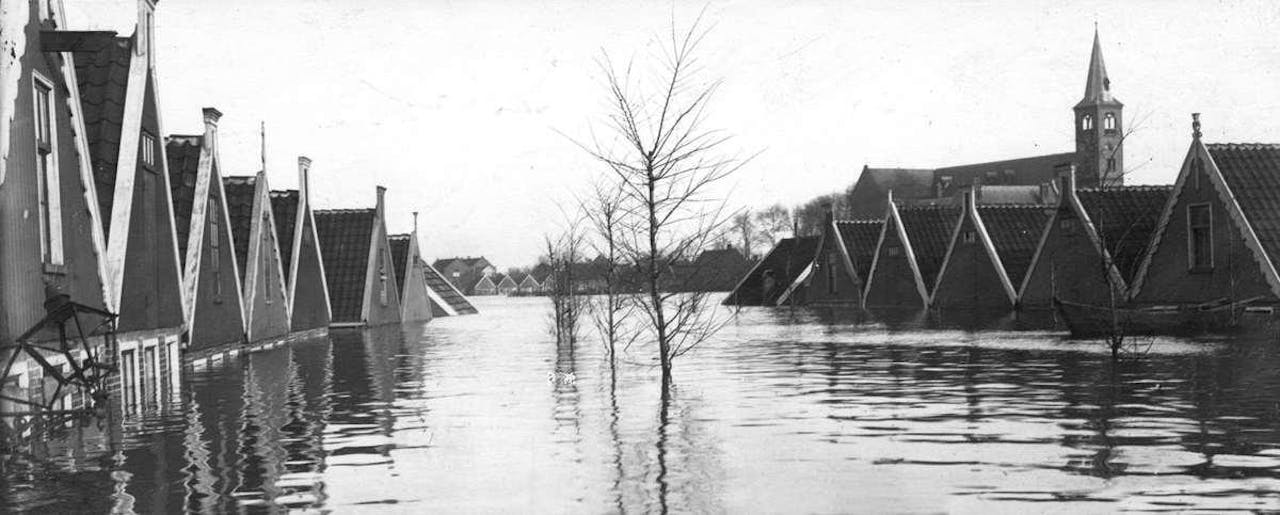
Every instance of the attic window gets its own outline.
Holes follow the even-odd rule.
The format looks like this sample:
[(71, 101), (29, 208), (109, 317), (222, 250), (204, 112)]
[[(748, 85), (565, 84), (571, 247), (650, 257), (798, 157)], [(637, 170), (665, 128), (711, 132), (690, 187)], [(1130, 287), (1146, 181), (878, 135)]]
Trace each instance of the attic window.
[(1070, 233), (1076, 229), (1076, 219), (1065, 218), (1067, 219), (1060, 219), (1058, 225), (1060, 230)]
[(1188, 245), (1188, 260), (1191, 272), (1208, 271), (1213, 269), (1212, 228), (1212, 216), (1209, 203), (1189, 205), (1187, 209)]
[(966, 231), (962, 233), (962, 242), (966, 244), (971, 244), (976, 242), (976, 233), (973, 231)]
[(901, 247), (895, 246), (890, 246), (886, 248), (886, 255), (892, 257), (900, 256), (902, 251)]
[(206, 211), (206, 216), (209, 221), (210, 261), (210, 265), (213, 271), (214, 303), (220, 303), (223, 289), (222, 280), (222, 271), (220, 263), (221, 247), (220, 238), (219, 215), (216, 198), (211, 196), (208, 201), (208, 205)]
[(141, 146), (140, 153), (143, 166), (150, 171), (155, 171), (156, 153), (156, 142), (155, 137), (148, 133), (143, 132), (141, 138)]

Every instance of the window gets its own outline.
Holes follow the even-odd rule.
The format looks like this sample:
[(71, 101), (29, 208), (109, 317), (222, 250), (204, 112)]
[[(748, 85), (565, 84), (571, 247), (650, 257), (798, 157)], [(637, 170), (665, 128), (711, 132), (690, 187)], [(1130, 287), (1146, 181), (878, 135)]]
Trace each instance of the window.
[(1091, 131), (1094, 127), (1094, 121), (1092, 115), (1087, 114), (1082, 117), (1081, 122), (1081, 130), (1086, 131)]
[(134, 358), (135, 354), (135, 350), (126, 350), (121, 352), (121, 387), (124, 393), (123, 398), (126, 413), (133, 413), (137, 402), (136, 367)]
[(971, 244), (976, 242), (976, 233), (973, 231), (964, 231), (962, 234), (962, 242), (966, 244)]
[(1209, 204), (1196, 204), (1188, 206), (1187, 216), (1188, 234), (1188, 258), (1192, 271), (1203, 271), (1212, 269), (1213, 265), (1212, 238), (1212, 216)]
[(1074, 232), (1076, 227), (1076, 219), (1065, 218), (1058, 221), (1058, 225), (1060, 230), (1070, 233)]
[(900, 256), (902, 251), (901, 247), (895, 246), (889, 246), (886, 250), (886, 255), (893, 257)]
[(1104, 127), (1105, 131), (1109, 133), (1117, 131), (1117, 122), (1114, 113), (1106, 113), (1104, 120)]
[(63, 264), (63, 259), (60, 190), (60, 183), (56, 151), (56, 110), (54, 102), (53, 87), (51, 83), (37, 76), (34, 80), (34, 101), (38, 211), (41, 251), (43, 263), (56, 266)]
[(218, 203), (216, 197), (211, 197), (208, 202), (206, 216), (209, 220), (210, 242), (210, 264), (213, 270), (214, 303), (221, 302), (222, 288), (222, 272), (220, 264), (221, 246), (220, 228), (219, 219), (219, 212), (216, 208)]
[(379, 250), (377, 258), (378, 258), (379, 268), (380, 294), (380, 301), (382, 306), (386, 306), (388, 303), (387, 278), (385, 271), (385, 264), (381, 250)]
[(826, 274), (828, 290), (828, 294), (834, 295), (838, 293), (836, 278), (837, 254), (833, 252), (827, 254)]
[(140, 157), (144, 168), (150, 171), (156, 171), (156, 142), (155, 137), (148, 133), (143, 132), (141, 138)]
[(272, 264), (270, 248), (272, 244), (271, 236), (271, 231), (265, 228), (272, 227), (265, 212), (262, 220), (263, 234), (259, 252), (262, 257), (261, 269), (265, 284), (265, 294), (266, 302), (270, 304), (274, 295), (273, 289)]

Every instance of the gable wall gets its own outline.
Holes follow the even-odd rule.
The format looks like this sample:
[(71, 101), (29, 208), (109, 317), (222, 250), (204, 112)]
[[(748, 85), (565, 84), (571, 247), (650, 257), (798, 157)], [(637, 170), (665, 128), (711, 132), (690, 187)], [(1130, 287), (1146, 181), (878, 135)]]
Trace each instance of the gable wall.
[(254, 226), (258, 228), (254, 242), (257, 247), (257, 253), (249, 256), (255, 260), (249, 265), (254, 271), (254, 284), (251, 290), (253, 298), (246, 301), (246, 305), (253, 303), (248, 335), (250, 341), (254, 341), (282, 336), (290, 331), (288, 316), (287, 293), (282, 281), (280, 259), (275, 240), (275, 233), (268, 209), (269, 201), (265, 193), (267, 189), (265, 180), (259, 180), (257, 187), (259, 191), (256, 204), (260, 206), (257, 213)]
[[(227, 218), (221, 200), (221, 180), (214, 169), (209, 190), (209, 195), (205, 202), (214, 208), (207, 213), (203, 235), (198, 282), (195, 299), (191, 299), (195, 306), (192, 325), (190, 329), (190, 348), (195, 349), (206, 348), (244, 340), (246, 333), (238, 296), (237, 286), (240, 282), (235, 272), (231, 232), (226, 222)], [(213, 247), (214, 237), (218, 242), (218, 248)]]
[[(1107, 289), (1109, 285), (1104, 273), (1102, 259), (1086, 232), (1074, 210), (1064, 204), (1058, 211), (1038, 260), (1029, 272), (1026, 286), (1018, 302), (1023, 306), (1033, 308), (1050, 308), (1054, 295), (1065, 301), (1095, 305), (1109, 305), (1111, 300)], [(1062, 220), (1070, 220), (1071, 228), (1063, 229)], [(1117, 300), (1123, 300), (1122, 294)]]
[(822, 243), (816, 256), (815, 265), (807, 295), (810, 302), (815, 304), (832, 303), (855, 304), (860, 303), (862, 291), (860, 281), (849, 274), (836, 232), (830, 223), (826, 223)]
[[(1189, 169), (1187, 179), (1178, 197), (1169, 221), (1147, 268), (1147, 273), (1136, 301), (1145, 304), (1184, 303), (1198, 303), (1224, 298), (1243, 299), (1258, 296), (1273, 296), (1251, 250), (1245, 245), (1244, 240), (1205, 171), (1198, 182), (1195, 177), (1197, 173)], [(1188, 270), (1188, 255), (1187, 206), (1207, 201), (1211, 206), (1214, 261), (1214, 269), (1204, 272), (1192, 272)]]
[[(369, 275), (371, 288), (366, 288), (365, 303), (367, 315), (366, 325), (373, 326), (400, 322), (400, 304), (395, 284), (394, 267), (384, 223), (380, 217), (376, 220), (374, 231), (376, 245), (374, 255), (370, 261)], [(385, 296), (386, 302), (381, 302)]]
[[(950, 251), (950, 257), (945, 269), (941, 273), (937, 287), (933, 295), (932, 304), (939, 307), (958, 308), (1012, 308), (996, 267), (979, 234), (973, 218), (967, 214), (962, 221), (960, 229)], [(963, 236), (967, 233), (973, 233), (973, 242), (966, 243)]]
[[(423, 271), (423, 265), (414, 248), (410, 248), (409, 265), (405, 278), (405, 291), (403, 292), (402, 319), (407, 322), (426, 321), (430, 320), (432, 311), (426, 288), (427, 288)], [(416, 238), (410, 241), (416, 246)]]
[[(12, 121), (0, 121), (10, 124), (8, 147), (7, 171), (0, 189), (0, 292), (0, 342), (15, 337), (45, 317), (43, 302), (46, 297), (46, 288), (69, 295), (73, 301), (99, 308), (105, 307), (98, 258), (93, 245), (94, 228), (84, 195), (85, 191), (66, 85), (60, 68), (61, 56), (40, 52), (39, 26), (33, 23), (27, 25), (25, 37), (26, 44), (18, 64), (19, 80)], [(33, 96), (33, 71), (37, 71), (53, 84), (56, 130), (56, 153), (59, 168), (64, 266), (55, 273), (45, 273), (40, 249)], [(37, 10), (33, 8), (30, 14), (34, 20)]]
[(330, 321), (325, 301), (324, 283), (322, 279), (323, 270), (320, 265), (319, 251), (313, 232), (310, 216), (303, 216), (302, 240), (298, 255), (293, 262), (297, 270), (292, 317), (292, 330), (299, 331), (327, 327)]
[[(868, 280), (865, 306), (871, 307), (900, 307), (921, 308), (926, 306), (926, 300), (921, 298), (908, 256), (900, 238), (896, 221), (891, 220), (886, 222), (884, 239), (877, 251), (873, 274)], [(895, 256), (888, 255), (890, 249), (895, 247), (901, 251)]]

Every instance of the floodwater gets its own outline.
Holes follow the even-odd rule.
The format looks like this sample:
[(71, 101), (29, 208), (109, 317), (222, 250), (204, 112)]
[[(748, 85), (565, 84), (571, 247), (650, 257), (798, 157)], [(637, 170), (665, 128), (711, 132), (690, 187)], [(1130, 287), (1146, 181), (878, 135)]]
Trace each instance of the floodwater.
[(338, 332), (189, 369), (169, 401), (34, 438), (4, 457), (1, 511), (274, 512), (290, 510), (413, 513), (458, 512), (958, 512), (977, 513), (1280, 510), (1280, 352), (1275, 341), (1156, 341), (1138, 358), (1113, 366), (1101, 344), (1069, 341), (1050, 333), (895, 330), (802, 311), (747, 309), (711, 341), (676, 361), (674, 390), (664, 404), (648, 347), (631, 347), (612, 373), (598, 341), (560, 348), (548, 337), (545, 299), (479, 298), (482, 314), (387, 330)]

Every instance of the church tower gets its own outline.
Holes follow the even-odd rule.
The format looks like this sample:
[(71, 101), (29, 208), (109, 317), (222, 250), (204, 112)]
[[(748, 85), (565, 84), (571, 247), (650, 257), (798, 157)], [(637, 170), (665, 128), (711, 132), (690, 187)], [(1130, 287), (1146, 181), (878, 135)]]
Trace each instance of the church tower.
[(1112, 95), (1096, 28), (1084, 97), (1074, 108), (1075, 120), (1077, 179), (1080, 186), (1123, 186), (1123, 104)]

